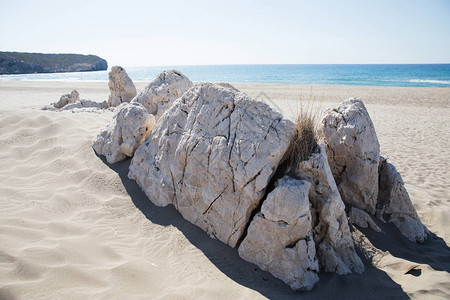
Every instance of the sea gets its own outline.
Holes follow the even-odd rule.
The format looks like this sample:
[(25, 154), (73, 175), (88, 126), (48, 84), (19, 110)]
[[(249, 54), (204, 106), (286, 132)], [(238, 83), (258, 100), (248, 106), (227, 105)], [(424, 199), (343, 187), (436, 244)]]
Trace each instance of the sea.
[[(195, 82), (205, 81), (212, 82), (247, 83), (303, 84), (312, 85), (317, 84), (340, 85), (384, 86), (407, 87), (450, 87), (450, 64), (268, 64), (266, 65), (213, 65), (179, 66), (124, 67), (132, 80), (149, 82), (161, 71), (169, 69), (178, 70)], [(108, 71), (99, 71), (95, 72), (84, 72), (41, 74), (0, 75), (0, 80), (65, 81), (108, 81)]]

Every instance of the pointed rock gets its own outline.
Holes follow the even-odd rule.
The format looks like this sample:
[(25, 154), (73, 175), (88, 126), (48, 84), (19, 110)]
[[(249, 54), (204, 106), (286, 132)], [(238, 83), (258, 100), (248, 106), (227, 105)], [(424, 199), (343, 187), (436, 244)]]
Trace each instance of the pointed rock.
[(184, 218), (197, 225), (210, 235), (233, 247), (238, 243), (249, 221), (252, 211), (259, 205), (269, 181), (288, 147), (294, 131), (294, 125), (264, 103), (252, 100), (244, 94), (209, 83), (202, 83), (194, 86), (175, 101), (173, 105), (160, 119), (147, 140), (140, 146), (132, 160), (128, 177), (136, 181), (153, 203), (159, 206), (174, 205)]
[(324, 139), (330, 167), (343, 200), (347, 205), (365, 210), (371, 213), (375, 213), (378, 193), (378, 168), (380, 157), (380, 147), (373, 124), (365, 107), (362, 101), (355, 99), (350, 99), (337, 106), (326, 111), (319, 127), (319, 131)]
[(136, 95), (136, 89), (134, 84), (123, 67), (118, 66), (114, 66), (109, 73), (109, 83), (110, 95), (108, 101), (108, 105), (111, 107), (115, 107), (125, 102), (130, 102)]

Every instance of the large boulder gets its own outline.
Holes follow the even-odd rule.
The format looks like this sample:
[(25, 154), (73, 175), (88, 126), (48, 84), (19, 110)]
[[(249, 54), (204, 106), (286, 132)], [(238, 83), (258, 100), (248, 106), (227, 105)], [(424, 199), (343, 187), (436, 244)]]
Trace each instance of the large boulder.
[(93, 143), (93, 147), (96, 153), (105, 156), (108, 163), (114, 163), (122, 160), (128, 157), (132, 157), (135, 151), (146, 137), (147, 138), (155, 124), (154, 116), (148, 113), (144, 106), (138, 103), (124, 103), (118, 107), (112, 120), (108, 125), (96, 138)]
[(252, 100), (242, 93), (210, 83), (201, 83), (194, 86), (175, 101), (173, 105), (160, 119), (149, 137), (137, 150), (131, 162), (128, 176), (136, 181), (153, 203), (159, 206), (173, 204), (183, 217), (201, 228), (210, 235), (231, 246), (235, 247), (242, 236), (253, 210), (258, 206), (264, 194), (267, 185), (289, 145), (295, 130), (293, 123), (287, 120), (264, 103)]
[(62, 95), (59, 101), (53, 104), (54, 107), (58, 109), (65, 107), (66, 105), (70, 103), (74, 103), (80, 100), (78, 91), (74, 90), (69, 94)]
[(115, 107), (125, 102), (130, 102), (136, 95), (136, 89), (134, 84), (123, 67), (118, 66), (114, 66), (109, 73), (109, 83), (110, 95), (108, 101), (109, 106)]
[(405, 237), (411, 241), (418, 242), (424, 242), (427, 238), (430, 232), (422, 223), (411, 201), (408, 193), (405, 187), (401, 175), (391, 163), (382, 157), (380, 161), (379, 188), (377, 208), (377, 215), (380, 220), (384, 221), (384, 215), (386, 214), (388, 218), (388, 221), (394, 223)]
[(286, 176), (277, 181), (276, 188), (269, 193), (261, 208), (260, 212), (256, 214), (251, 222), (246, 235), (239, 247), (239, 255), (244, 259), (257, 265), (262, 269), (268, 271), (276, 277), (281, 279), (295, 290), (310, 290), (319, 279), (318, 274), (319, 268), (314, 240), (312, 234), (312, 220), (308, 195), (311, 185), (308, 181), (296, 180)]
[(343, 200), (347, 205), (365, 210), (371, 213), (375, 213), (378, 194), (378, 169), (380, 158), (380, 146), (375, 131), (374, 126), (362, 101), (355, 99), (350, 99), (333, 108), (327, 110), (320, 124), (319, 129), (324, 139), (330, 167)]
[(318, 144), (316, 152), (312, 153), (308, 160), (301, 161), (294, 171), (296, 177), (308, 181), (312, 184), (309, 195), (313, 220), (314, 241), (318, 250), (318, 257), (321, 268), (328, 272), (335, 272), (340, 275), (346, 274), (352, 272), (356, 272), (360, 273), (364, 271), (364, 266), (360, 258), (356, 253), (347, 218), (345, 211), (345, 206), (342, 200), (331, 171), (328, 162), (324, 144)]
[(155, 115), (157, 121), (163, 113), (169, 108), (170, 108), (175, 100), (183, 95), (187, 90), (193, 86), (193, 83), (184, 75), (182, 73), (175, 70), (167, 70), (160, 73), (154, 80), (149, 83), (147, 87), (136, 96), (132, 101), (140, 103), (146, 108), (149, 113)]

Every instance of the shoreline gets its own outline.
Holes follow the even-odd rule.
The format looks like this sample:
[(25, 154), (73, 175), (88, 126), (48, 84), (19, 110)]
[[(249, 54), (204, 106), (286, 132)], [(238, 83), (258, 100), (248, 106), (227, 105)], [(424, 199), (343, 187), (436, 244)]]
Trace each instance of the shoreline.
[[(410, 86), (404, 85), (400, 86), (380, 85), (349, 84), (348, 85), (342, 84), (323, 84), (313, 83), (309, 84), (301, 83), (285, 83), (263, 82), (239, 82), (217, 81), (210, 81), (211, 83), (215, 83), (226, 82), (235, 85), (255, 84), (256, 85), (282, 85), (291, 86), (289, 85), (298, 86), (327, 86), (350, 87), (363, 87), (386, 88), (421, 88), (446, 89), (450, 89), (450, 86)], [(50, 83), (54, 82), (73, 83), (108, 83), (110, 80), (79, 80), (71, 78), (72, 79), (2, 79), (0, 74), (0, 82), (39, 82)], [(133, 83), (149, 83), (151, 79), (147, 80), (133, 80)], [(204, 81), (193, 81), (195, 83), (202, 82)], [(19, 75), (29, 75), (27, 74), (16, 74)], [(65, 72), (60, 74), (66, 74)], [(421, 83), (421, 80), (417, 81)]]
[[(268, 98), (278, 101), (298, 101), (300, 99), (307, 101), (311, 92), (321, 102), (337, 104), (349, 98), (355, 97), (362, 100), (365, 104), (398, 106), (403, 105), (431, 108), (450, 108), (450, 87), (407, 87), (373, 86), (333, 85), (276, 84), (267, 83), (230, 83), (253, 98)], [(45, 93), (51, 95), (52, 99), (41, 103), (42, 106), (58, 100), (61, 95), (68, 93), (74, 89), (78, 90), (81, 98), (101, 102), (107, 99), (109, 92), (108, 83), (95, 81), (4, 81), (0, 80), (0, 96), (2, 99), (17, 90), (22, 90), (24, 94), (33, 93)], [(144, 81), (134, 82), (138, 92), (146, 87), (148, 82)]]

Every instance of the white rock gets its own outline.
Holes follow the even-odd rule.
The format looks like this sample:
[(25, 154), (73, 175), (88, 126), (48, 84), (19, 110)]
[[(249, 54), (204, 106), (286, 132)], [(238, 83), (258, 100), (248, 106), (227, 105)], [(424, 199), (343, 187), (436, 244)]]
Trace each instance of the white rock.
[(67, 104), (77, 102), (75, 101), (79, 101), (79, 93), (75, 90), (74, 90), (69, 94), (62, 95), (59, 101), (53, 104), (54, 107), (57, 108), (62, 108), (66, 106)]
[(76, 101), (75, 103), (71, 103), (63, 107), (61, 110), (71, 110), (85, 108), (105, 109), (108, 108), (108, 103), (107, 105), (106, 101), (100, 103), (89, 100), (81, 99), (83, 100)]
[(148, 114), (147, 110), (140, 103), (124, 103), (118, 107), (112, 121), (110, 123), (94, 140), (93, 147), (96, 153), (100, 155), (104, 155), (109, 163), (114, 163), (124, 159), (127, 157), (132, 157), (135, 151), (146, 137), (147, 138), (155, 124), (155, 120), (153, 115)]
[(404, 185), (403, 179), (392, 164), (382, 157), (380, 162), (379, 191), (377, 207), (377, 214), (378, 218), (384, 221), (383, 214), (388, 214), (388, 221), (394, 223), (405, 237), (411, 241), (424, 242), (427, 238), (430, 232), (422, 223), (411, 201), (408, 193)]
[(134, 84), (126, 72), (125, 69), (119, 66), (114, 66), (109, 73), (109, 83), (110, 95), (108, 101), (108, 106), (115, 107), (125, 102), (130, 102), (136, 95), (136, 89)]
[(345, 210), (345, 206), (341, 198), (328, 163), (325, 149), (325, 145), (320, 143), (317, 148), (317, 152), (313, 153), (308, 160), (300, 162), (295, 172), (296, 177), (308, 181), (312, 184), (309, 195), (313, 219), (313, 224), (314, 240), (318, 249), (318, 256), (321, 267), (328, 272), (335, 272), (340, 275), (346, 274), (352, 271), (360, 273), (364, 271), (364, 265), (355, 251), (354, 243), (351, 235)]
[(128, 177), (136, 181), (153, 203), (159, 206), (173, 204), (184, 218), (195, 224), (212, 236), (231, 246), (235, 247), (242, 235), (253, 210), (258, 206), (268, 183), (289, 145), (290, 140), (295, 130), (294, 125), (264, 103), (251, 100), (244, 94), (209, 83), (197, 84), (175, 101), (173, 105), (160, 119), (147, 140), (140, 146), (132, 160)]
[(267, 271), (291, 286), (295, 290), (311, 290), (318, 279), (319, 266), (316, 256), (316, 250), (312, 235), (310, 206), (308, 194), (311, 185), (308, 181), (296, 180), (286, 176), (277, 181), (276, 189), (269, 193), (262, 205), (261, 211), (255, 216), (251, 222), (246, 236), (239, 247), (239, 255), (244, 259), (259, 266), (263, 270)]
[(368, 227), (376, 231), (377, 232), (381, 232), (381, 230), (379, 227), (366, 212), (360, 209), (353, 207), (352, 207), (349, 212), (348, 216), (351, 223), (356, 225), (362, 228), (368, 228)]
[(378, 168), (380, 157), (380, 147), (373, 124), (365, 107), (361, 100), (354, 99), (350, 99), (337, 106), (326, 111), (319, 127), (319, 131), (323, 137), (327, 147), (326, 149), (330, 166), (343, 200), (347, 205), (365, 210), (371, 213), (375, 213), (378, 191)]
[(155, 115), (157, 121), (163, 113), (169, 108), (170, 108), (175, 100), (183, 95), (187, 90), (193, 86), (193, 83), (184, 75), (182, 73), (175, 70), (167, 70), (162, 72), (141, 92), (131, 101), (141, 103), (146, 108), (149, 113)]

